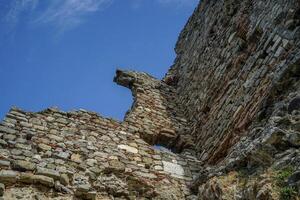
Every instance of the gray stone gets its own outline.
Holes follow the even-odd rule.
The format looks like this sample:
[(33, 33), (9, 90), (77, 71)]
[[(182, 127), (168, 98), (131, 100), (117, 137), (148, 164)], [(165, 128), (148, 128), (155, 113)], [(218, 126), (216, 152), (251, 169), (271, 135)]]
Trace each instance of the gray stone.
[(12, 149), (11, 152), (13, 155), (21, 155), (22, 153), (22, 151), (18, 149)]
[(39, 175), (43, 175), (49, 177), (50, 177), (56, 180), (60, 180), (60, 173), (58, 171), (51, 169), (44, 168), (40, 167), (37, 167), (37, 169), (36, 174)]
[(30, 173), (21, 173), (20, 176), (19, 180), (21, 183), (32, 184), (33, 184), (35, 179), (34, 176), (36, 176)]
[(100, 176), (98, 177), (96, 182), (95, 182), (94, 186), (97, 190), (98, 191), (103, 192), (107, 192), (112, 195), (115, 196), (120, 196), (125, 195), (125, 196), (129, 194), (127, 186), (127, 184), (119, 178), (113, 174), (109, 175), (111, 176)]
[(77, 163), (81, 163), (82, 161), (82, 156), (79, 154), (72, 154), (71, 156), (71, 160)]
[(58, 118), (56, 121), (63, 124), (68, 124), (68, 120), (67, 120), (64, 118)]
[(68, 159), (70, 156), (71, 155), (67, 152), (60, 152), (57, 154), (57, 158), (58, 157), (62, 159)]
[(85, 161), (87, 165), (91, 167), (97, 164), (97, 160), (93, 159), (88, 159)]
[(184, 176), (185, 174), (184, 170), (182, 166), (174, 163), (163, 161), (162, 160), (164, 172), (165, 171), (169, 173), (174, 174), (181, 176)]
[(138, 149), (137, 149), (134, 147), (133, 147), (126, 145), (118, 145), (118, 148), (125, 150), (128, 152), (136, 154), (138, 153)]
[(32, 178), (34, 183), (39, 184), (40, 184), (44, 185), (48, 187), (52, 187), (54, 186), (54, 182), (53, 178), (47, 177), (48, 176), (38, 175), (34, 175)]
[(39, 146), (38, 147), (40, 150), (49, 151), (53, 148), (52, 147), (48, 145), (41, 143), (37, 145)]
[(20, 124), (25, 127), (28, 127), (29, 128), (33, 126), (32, 124), (27, 122), (21, 121)]
[(64, 185), (66, 186), (69, 185), (70, 182), (69, 177), (67, 174), (61, 174), (60, 178), (60, 182)]
[(5, 147), (6, 146), (9, 144), (4, 140), (0, 139), (0, 145)]
[(61, 184), (60, 183), (59, 181), (55, 181), (55, 185), (54, 186), (55, 190), (66, 194), (72, 194), (73, 196), (73, 191), (70, 189)]
[(2, 160), (0, 160), (0, 167), (3, 168), (11, 166), (10, 165), (10, 161)]
[(91, 187), (90, 185), (86, 184), (84, 185), (80, 185), (76, 187), (75, 195), (78, 197), (83, 198), (81, 199), (91, 200), (95, 200), (96, 198), (96, 192), (92, 191), (90, 191)]
[(12, 169), (19, 171), (31, 171), (35, 170), (36, 166), (33, 162), (31, 162), (23, 160), (17, 160), (13, 162), (12, 165)]
[(23, 149), (26, 150), (31, 150), (32, 148), (30, 144), (26, 145), (28, 144), (22, 144), (18, 143), (14, 146), (17, 148)]
[(6, 134), (3, 136), (3, 140), (4, 139), (8, 141), (10, 140), (11, 141), (15, 140), (16, 136), (17, 135), (10, 134)]
[(300, 132), (293, 132), (295, 133), (291, 133), (288, 138), (288, 140), (290, 143), (291, 144), (295, 146), (300, 146)]
[(40, 119), (36, 118), (33, 118), (29, 119), (29, 122), (35, 125), (42, 125), (42, 121)]
[(125, 165), (121, 162), (117, 160), (110, 160), (109, 162), (109, 166), (104, 169), (104, 172), (107, 173), (121, 173), (125, 171)]
[(17, 131), (13, 129), (8, 127), (0, 126), (0, 132), (2, 132), (10, 134), (16, 134)]
[(48, 136), (49, 138), (54, 140), (58, 142), (62, 142), (64, 139), (61, 137), (53, 134)]
[(18, 177), (18, 173), (14, 171), (10, 170), (1, 170), (0, 173), (0, 182), (5, 183), (15, 183), (17, 181)]
[(152, 179), (156, 179), (158, 177), (156, 175), (151, 173), (146, 173), (137, 171), (133, 173), (138, 176), (140, 176), (146, 178)]
[(2, 183), (0, 183), (0, 196), (3, 196), (5, 191), (5, 185)]
[(78, 185), (76, 188), (76, 190), (81, 192), (86, 193), (91, 189), (91, 185), (87, 184), (83, 184), (85, 185)]

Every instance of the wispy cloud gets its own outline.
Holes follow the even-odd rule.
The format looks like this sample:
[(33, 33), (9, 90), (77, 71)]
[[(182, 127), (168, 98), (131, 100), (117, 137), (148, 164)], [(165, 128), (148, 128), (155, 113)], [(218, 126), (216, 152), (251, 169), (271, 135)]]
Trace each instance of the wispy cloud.
[(75, 27), (82, 23), (87, 15), (101, 10), (105, 8), (111, 4), (113, 0), (12, 0), (9, 8), (4, 18), (6, 22), (10, 22), (12, 24), (17, 24), (20, 19), (22, 14), (29, 11), (34, 23), (43, 24), (51, 24), (57, 28), (61, 31), (64, 31)]
[[(174, 7), (180, 9), (180, 8), (195, 7), (197, 3), (199, 3), (200, 0), (151, 0), (152, 1), (160, 6), (167, 7)], [(150, 0), (129, 0), (128, 1), (131, 5), (133, 9), (138, 9), (145, 5), (145, 3), (149, 3)]]
[[(45, 24), (54, 26), (60, 33), (78, 26), (79, 25), (84, 22), (87, 16), (102, 10), (106, 8), (116, 0), (6, 0), (10, 3), (0, 3), (0, 17), (12, 28), (16, 26), (21, 20), (27, 22), (36, 24), (41, 25)], [(195, 6), (199, 0), (152, 0), (162, 6), (170, 6), (178, 8), (189, 6)], [(133, 9), (137, 9), (141, 7), (147, 0), (128, 0)], [(5, 5), (5, 8), (2, 7)], [(26, 15), (22, 14), (26, 13)], [(118, 0), (123, 1), (125, 0)]]
[(188, 6), (194, 6), (197, 2), (198, 4), (199, 0), (157, 0), (158, 2), (159, 3), (163, 5), (172, 5), (177, 7)]
[(41, 23), (51, 23), (57, 27), (62, 30), (66, 30), (74, 27), (80, 24), (84, 21), (84, 17), (89, 14), (96, 12), (105, 8), (112, 3), (112, 0), (56, 0), (52, 0), (52, 3), (48, 7), (44, 13), (38, 18), (37, 18), (36, 22)]
[(16, 23), (18, 23), (20, 16), (24, 11), (29, 10), (33, 10), (35, 9), (37, 5), (39, 0), (12, 0), (8, 6), (7, 12), (5, 14), (3, 18), (3, 19), (6, 23), (10, 23), (13, 27)]

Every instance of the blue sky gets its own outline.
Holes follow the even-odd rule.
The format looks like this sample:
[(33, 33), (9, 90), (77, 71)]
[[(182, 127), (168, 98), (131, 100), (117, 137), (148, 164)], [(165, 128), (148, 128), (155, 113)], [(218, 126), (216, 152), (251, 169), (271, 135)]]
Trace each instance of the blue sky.
[(112, 82), (116, 68), (129, 69), (147, 72), (161, 79), (175, 58), (174, 47), (178, 36), (197, 4), (199, 0), (0, 0), (0, 119), (4, 116), (13, 105), (28, 111), (39, 111), (49, 107), (56, 106), (65, 111), (74, 110), (81, 108), (97, 112), (104, 116), (122, 120), (125, 112), (130, 108), (132, 101), (131, 92), (127, 89), (119, 86)]

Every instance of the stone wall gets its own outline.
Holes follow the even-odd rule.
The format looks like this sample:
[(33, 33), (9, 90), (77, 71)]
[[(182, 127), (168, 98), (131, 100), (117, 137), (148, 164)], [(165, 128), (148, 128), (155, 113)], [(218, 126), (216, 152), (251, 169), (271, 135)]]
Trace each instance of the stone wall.
[[(178, 134), (185, 122), (175, 110), (171, 102), (173, 90), (164, 83), (144, 73), (131, 72), (118, 70), (115, 78), (116, 82), (131, 89), (135, 99), (132, 109), (126, 116), (124, 121), (120, 122), (102, 117), (95, 113), (82, 110), (71, 112), (63, 112), (56, 109), (50, 108), (38, 113), (26, 112), (13, 107), (0, 125), (0, 182), (4, 183), (6, 188), (5, 199), (13, 199), (56, 198), (70, 199), (74, 196), (86, 199), (101, 199), (105, 197), (130, 199), (141, 198), (160, 199), (164, 198), (171, 199), (183, 199), (191, 195), (187, 186), (199, 170), (200, 166), (194, 152)], [(166, 148), (174, 148), (174, 141), (180, 141), (181, 154), (176, 154)], [(48, 192), (39, 191), (35, 187), (43, 185)], [(164, 145), (164, 147), (152, 145)]]
[[(203, 199), (207, 200), (226, 199), (280, 199), (282, 195), (290, 195), (291, 199), (300, 195), (300, 151), (300, 131), (299, 127), (300, 113), (300, 0), (223, 0), (203, 0), (196, 9), (183, 30), (176, 45), (177, 58), (163, 80), (158, 80), (148, 74), (131, 71), (117, 70), (114, 82), (128, 88), (132, 91), (134, 103), (121, 122), (100, 116), (96, 113), (84, 110), (65, 112), (52, 108), (36, 113), (28, 112), (13, 107), (0, 124), (0, 199), (159, 199)], [(281, 172), (286, 176), (278, 183), (276, 177)]]
[[(300, 69), (299, 65), (290, 66), (285, 73), (271, 91), (269, 97), (266, 101), (266, 105), (257, 119), (253, 121), (249, 128), (249, 133), (241, 138), (229, 151), (227, 156), (220, 162), (201, 171), (200, 176), (196, 179), (192, 188), (197, 191), (200, 199), (233, 199), (238, 196), (244, 199), (288, 199), (297, 200), (300, 195), (300, 129), (299, 123), (300, 117)], [(214, 191), (218, 187), (218, 192)]]
[(240, 137), (248, 133), (248, 128), (260, 111), (271, 90), (288, 67), (298, 62), (300, 58), (299, 49), (299, 39), (300, 35), (299, 24), (299, 12), (300, 4), (298, 0), (248, 0), (244, 1), (236, 0), (203, 0), (187, 23), (179, 38), (176, 47), (177, 57), (174, 64), (164, 79), (167, 84), (175, 86), (179, 97), (177, 103), (182, 106), (190, 128), (195, 141), (200, 160), (212, 164), (219, 162), (226, 156), (230, 148), (239, 141)]
[(123, 124), (131, 131), (139, 135), (150, 144), (159, 144), (167, 147), (179, 152), (188, 148), (191, 150), (194, 146), (193, 141), (189, 134), (189, 129), (186, 124), (186, 120), (182, 113), (181, 107), (175, 100), (177, 96), (175, 89), (162, 81), (156, 79), (145, 73), (141, 73), (129, 71), (123, 71), (117, 70), (114, 81), (121, 85), (131, 89), (134, 100), (132, 107), (126, 114)]

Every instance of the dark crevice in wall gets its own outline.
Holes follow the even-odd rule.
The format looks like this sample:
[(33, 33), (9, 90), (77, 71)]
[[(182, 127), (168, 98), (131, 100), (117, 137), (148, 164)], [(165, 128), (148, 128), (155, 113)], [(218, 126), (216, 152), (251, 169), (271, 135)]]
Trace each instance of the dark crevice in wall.
[[(258, 120), (261, 121), (269, 118), (271, 114), (272, 114), (274, 110), (275, 102), (283, 99), (287, 93), (288, 93), (292, 90), (295, 90), (295, 88), (300, 79), (300, 59), (295, 62), (295, 63), (287, 67), (287, 68), (276, 83), (275, 83), (270, 92), (269, 96), (266, 100), (262, 106), (260, 113), (258, 115)], [(282, 108), (285, 109), (289, 109), (287, 108)]]

